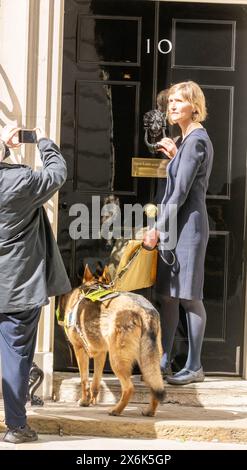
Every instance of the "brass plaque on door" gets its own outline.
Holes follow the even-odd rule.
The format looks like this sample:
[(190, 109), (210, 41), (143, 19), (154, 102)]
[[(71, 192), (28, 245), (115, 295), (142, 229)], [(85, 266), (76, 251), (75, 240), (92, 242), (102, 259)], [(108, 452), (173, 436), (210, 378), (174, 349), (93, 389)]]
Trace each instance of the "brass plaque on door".
[(167, 173), (166, 168), (170, 160), (168, 159), (146, 158), (132, 158), (132, 177), (148, 177), (163, 178), (167, 176)]

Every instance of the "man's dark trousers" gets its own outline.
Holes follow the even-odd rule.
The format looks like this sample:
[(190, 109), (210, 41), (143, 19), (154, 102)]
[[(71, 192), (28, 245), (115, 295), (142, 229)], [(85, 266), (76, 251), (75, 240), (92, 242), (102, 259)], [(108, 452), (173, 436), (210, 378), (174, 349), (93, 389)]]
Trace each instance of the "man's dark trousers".
[(41, 308), (37, 307), (29, 310), (11, 313), (0, 313), (0, 348), (2, 371), (2, 390), (4, 402), (5, 414), (5, 423), (9, 428), (13, 428), (26, 425), (26, 413), (25, 406), (27, 398), (29, 375), (34, 355), (37, 334), (38, 324)]

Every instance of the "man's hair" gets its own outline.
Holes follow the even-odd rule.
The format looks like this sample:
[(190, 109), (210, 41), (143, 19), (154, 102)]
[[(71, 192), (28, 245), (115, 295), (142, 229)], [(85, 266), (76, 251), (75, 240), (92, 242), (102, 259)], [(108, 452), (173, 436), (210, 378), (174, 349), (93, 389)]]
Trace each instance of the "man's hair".
[(159, 92), (157, 96), (157, 108), (162, 112), (166, 113), (167, 109), (167, 97), (168, 91), (169, 90), (165, 89)]

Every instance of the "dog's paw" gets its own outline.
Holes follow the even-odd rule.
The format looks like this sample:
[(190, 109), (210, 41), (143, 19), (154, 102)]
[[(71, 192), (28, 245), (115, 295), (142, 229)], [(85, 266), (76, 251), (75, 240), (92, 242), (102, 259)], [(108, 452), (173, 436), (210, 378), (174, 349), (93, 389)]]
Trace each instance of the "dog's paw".
[(148, 417), (153, 417), (155, 414), (155, 412), (149, 408), (145, 409), (140, 410), (142, 411), (142, 415)]
[(97, 397), (92, 397), (90, 400), (90, 405), (91, 403), (94, 407), (97, 403)]
[(79, 399), (78, 404), (78, 406), (83, 407), (88, 407), (90, 404), (90, 400), (87, 400)]
[(119, 416), (120, 414), (120, 413), (117, 409), (113, 408), (114, 409), (110, 409), (108, 413), (110, 416)]

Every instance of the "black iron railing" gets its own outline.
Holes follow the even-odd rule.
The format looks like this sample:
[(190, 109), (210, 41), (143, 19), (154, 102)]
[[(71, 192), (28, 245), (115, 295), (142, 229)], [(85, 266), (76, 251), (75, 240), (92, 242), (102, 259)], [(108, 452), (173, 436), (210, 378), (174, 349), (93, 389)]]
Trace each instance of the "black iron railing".
[(33, 362), (31, 368), (29, 376), (28, 392), (28, 396), (27, 399), (31, 401), (31, 405), (40, 406), (44, 406), (44, 401), (38, 396), (33, 394), (35, 393), (35, 392), (42, 383), (44, 378), (44, 373), (41, 368), (39, 368), (35, 362)]

